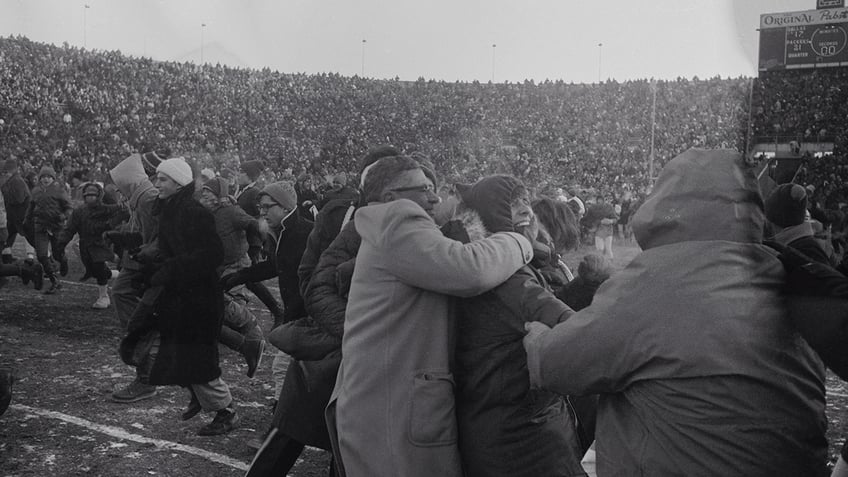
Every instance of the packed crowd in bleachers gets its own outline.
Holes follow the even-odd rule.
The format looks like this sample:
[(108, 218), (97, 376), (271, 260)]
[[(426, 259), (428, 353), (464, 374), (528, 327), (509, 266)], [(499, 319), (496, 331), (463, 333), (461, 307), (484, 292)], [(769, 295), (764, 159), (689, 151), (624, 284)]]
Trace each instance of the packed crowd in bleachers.
[[(340, 171), (354, 171), (356, 157), (372, 143), (392, 143), (405, 150), (417, 149), (431, 157), (437, 170), (450, 179), (472, 180), (495, 171), (514, 174), (534, 184), (571, 185), (618, 194), (624, 187), (636, 192), (648, 185), (653, 84), (646, 80), (584, 85), (555, 82), (508, 84), (453, 83), (429, 81), (374, 80), (330, 74), (310, 75), (161, 62), (119, 54), (40, 44), (21, 38), (0, 38), (0, 111), (3, 157), (13, 155), (33, 168), (52, 159), (56, 168), (88, 168), (95, 177), (131, 152), (165, 144), (172, 151), (201, 159), (219, 171), (223, 161), (262, 159), (277, 171), (308, 172), (324, 175)], [(666, 161), (691, 146), (740, 148), (744, 139), (749, 78), (659, 81), (656, 86), (655, 174)]]
[(752, 116), (753, 136), (766, 143), (776, 136), (779, 142), (795, 141), (799, 143), (833, 143), (833, 153), (820, 158), (807, 157), (797, 179), (804, 184), (811, 184), (815, 187), (817, 198), (830, 208), (838, 208), (840, 203), (848, 203), (848, 185), (845, 181), (848, 164), (848, 124), (845, 120), (848, 116), (848, 68), (822, 68), (810, 70), (791, 70), (767, 72), (760, 75), (754, 86)]

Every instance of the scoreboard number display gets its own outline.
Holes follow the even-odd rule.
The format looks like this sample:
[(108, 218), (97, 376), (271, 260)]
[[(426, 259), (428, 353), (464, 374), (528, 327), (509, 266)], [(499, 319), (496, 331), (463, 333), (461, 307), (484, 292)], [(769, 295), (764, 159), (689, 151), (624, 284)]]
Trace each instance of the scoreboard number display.
[(760, 32), (759, 71), (783, 69), (848, 66), (848, 8), (835, 8), (834, 9), (779, 13), (761, 15)]

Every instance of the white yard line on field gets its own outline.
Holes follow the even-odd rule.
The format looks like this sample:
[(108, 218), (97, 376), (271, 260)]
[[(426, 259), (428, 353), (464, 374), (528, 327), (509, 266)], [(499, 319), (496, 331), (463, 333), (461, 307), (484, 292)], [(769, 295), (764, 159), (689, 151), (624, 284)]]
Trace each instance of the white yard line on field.
[(17, 410), (70, 423), (116, 438), (144, 444), (152, 444), (158, 448), (175, 450), (201, 457), (213, 462), (225, 465), (240, 470), (245, 471), (249, 468), (248, 464), (226, 456), (195, 447), (164, 440), (145, 437), (140, 435), (130, 433), (120, 428), (96, 423), (63, 413), (17, 404), (13, 404), (9, 407)]

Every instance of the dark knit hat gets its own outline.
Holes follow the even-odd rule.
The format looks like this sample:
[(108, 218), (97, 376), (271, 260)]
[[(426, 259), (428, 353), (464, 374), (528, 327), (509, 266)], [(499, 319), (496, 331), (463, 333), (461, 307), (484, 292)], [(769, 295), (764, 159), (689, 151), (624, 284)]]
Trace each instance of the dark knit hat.
[(479, 214), (485, 227), (490, 233), (503, 232), (514, 232), (512, 217), (512, 200), (517, 189), (525, 187), (521, 181), (515, 177), (504, 175), (494, 175), (482, 179), (472, 185), (457, 184), (456, 189), (464, 204)]
[(228, 196), (229, 189), (229, 185), (226, 179), (220, 177), (216, 177), (209, 180), (204, 184), (202, 189), (208, 189), (219, 199), (223, 198)]
[(769, 196), (765, 203), (766, 218), (775, 225), (782, 227), (788, 227), (798, 225), (804, 223), (807, 203), (807, 197), (805, 189), (801, 186), (797, 184), (782, 184), (775, 188)]
[(241, 170), (244, 171), (251, 180), (256, 180), (260, 175), (265, 168), (265, 166), (263, 162), (259, 160), (252, 160), (241, 163)]
[(267, 195), (280, 205), (289, 210), (293, 210), (297, 208), (298, 202), (297, 194), (292, 183), (287, 181), (280, 181), (268, 185), (260, 192), (259, 197), (263, 195)]
[(18, 164), (16, 160), (11, 158), (4, 161), (0, 173), (7, 173), (14, 172), (18, 170)]
[(53, 178), (54, 180), (56, 179), (56, 175), (55, 170), (51, 167), (47, 165), (46, 165), (41, 168), (41, 169), (38, 176), (40, 178), (44, 176), (49, 176)]
[(141, 155), (142, 160), (142, 164), (147, 175), (151, 176), (157, 173), (157, 169), (159, 165), (164, 159), (155, 152), (147, 152)]

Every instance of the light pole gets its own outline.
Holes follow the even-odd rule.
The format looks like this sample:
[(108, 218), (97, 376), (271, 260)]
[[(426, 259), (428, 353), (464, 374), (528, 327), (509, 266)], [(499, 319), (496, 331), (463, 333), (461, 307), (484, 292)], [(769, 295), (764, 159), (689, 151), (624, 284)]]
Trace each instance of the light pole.
[(366, 39), (362, 39), (361, 42), (361, 49), (362, 47), (361, 56), (361, 77), (363, 77), (364, 79), (365, 73), (365, 49), (367, 41)]
[(91, 7), (87, 4), (85, 4), (84, 7), (84, 29), (83, 27), (84, 33), (84, 48), (88, 47), (87, 46), (87, 10)]
[(200, 54), (200, 61), (201, 65), (204, 64), (204, 36), (206, 24), (205, 23), (201, 23), (201, 33)]
[(492, 65), (491, 82), (494, 83), (495, 75), (495, 58), (496, 44), (492, 43)]
[(598, 82), (600, 85), (601, 81), (601, 75), (602, 55), (602, 48), (603, 44), (602, 43), (598, 43)]

